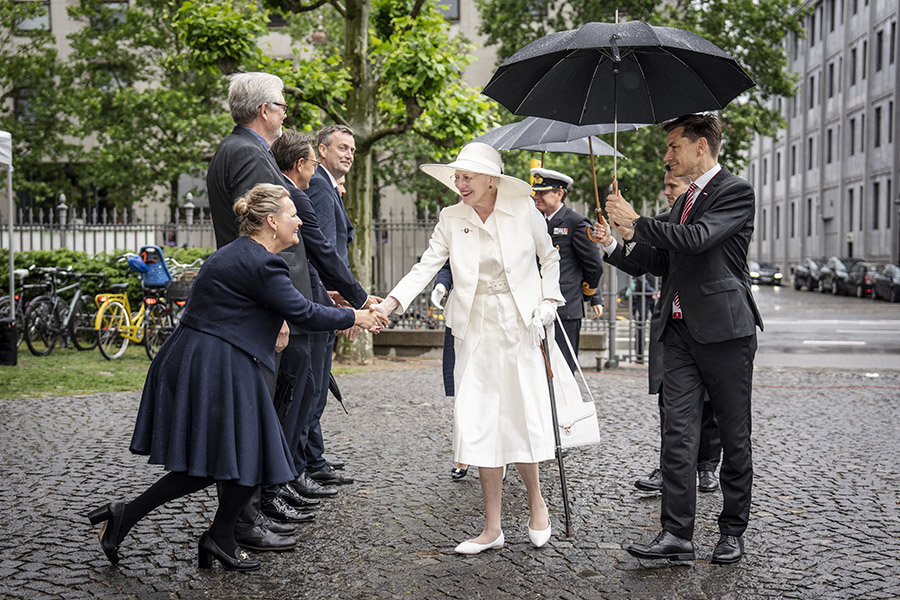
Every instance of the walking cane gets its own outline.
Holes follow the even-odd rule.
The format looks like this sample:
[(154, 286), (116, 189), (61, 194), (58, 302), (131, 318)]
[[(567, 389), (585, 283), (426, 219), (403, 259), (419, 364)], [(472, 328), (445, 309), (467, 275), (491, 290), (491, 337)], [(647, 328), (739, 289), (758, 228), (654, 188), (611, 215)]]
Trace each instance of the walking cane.
[(556, 406), (555, 393), (553, 385), (553, 380), (554, 376), (551, 367), (549, 359), (549, 349), (548, 340), (551, 330), (545, 327), (545, 336), (541, 343), (541, 350), (543, 355), (549, 390), (554, 438), (556, 446), (556, 454), (559, 467), (565, 518), (566, 534), (566, 538), (574, 538), (574, 532), (571, 522), (571, 517), (568, 496), (566, 478), (561, 445)]

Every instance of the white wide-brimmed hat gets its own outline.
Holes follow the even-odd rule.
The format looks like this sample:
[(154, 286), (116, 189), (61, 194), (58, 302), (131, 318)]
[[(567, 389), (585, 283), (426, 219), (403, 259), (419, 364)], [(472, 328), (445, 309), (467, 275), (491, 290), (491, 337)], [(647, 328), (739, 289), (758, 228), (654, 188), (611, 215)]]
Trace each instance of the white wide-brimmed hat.
[(471, 142), (462, 148), (458, 155), (456, 160), (448, 164), (424, 164), (419, 166), (421, 170), (447, 186), (455, 193), (460, 194), (453, 181), (456, 171), (462, 171), (493, 176), (497, 178), (498, 191), (517, 196), (531, 196), (531, 186), (526, 182), (517, 178), (503, 174), (503, 165), (498, 151), (489, 145), (478, 142)]

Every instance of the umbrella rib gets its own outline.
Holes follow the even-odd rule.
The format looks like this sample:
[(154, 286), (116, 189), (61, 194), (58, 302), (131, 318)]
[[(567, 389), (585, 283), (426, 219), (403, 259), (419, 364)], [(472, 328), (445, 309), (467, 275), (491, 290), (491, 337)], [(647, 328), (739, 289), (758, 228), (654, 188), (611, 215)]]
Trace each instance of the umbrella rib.
[(587, 92), (584, 96), (584, 100), (577, 124), (582, 126), (584, 115), (587, 109), (588, 101), (590, 97), (593, 86), (593, 84), (596, 80), (597, 72), (599, 70), (602, 60), (595, 62), (594, 70), (591, 77)]
[(527, 102), (535, 89), (539, 87), (542, 82), (553, 70), (557, 66), (567, 59), (570, 56), (578, 50), (572, 50), (555, 62), (556, 63), (546, 70), (546, 72), (531, 86), (531, 90), (525, 95), (512, 112), (517, 115), (519, 110), (521, 110), (523, 105)]

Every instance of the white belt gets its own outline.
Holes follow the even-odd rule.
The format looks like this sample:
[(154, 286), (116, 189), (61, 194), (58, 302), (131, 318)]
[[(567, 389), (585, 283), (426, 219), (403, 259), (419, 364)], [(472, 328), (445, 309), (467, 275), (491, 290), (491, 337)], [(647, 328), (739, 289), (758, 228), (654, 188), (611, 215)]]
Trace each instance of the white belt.
[(508, 293), (510, 290), (508, 282), (505, 278), (500, 278), (489, 281), (477, 283), (476, 294), (493, 294)]

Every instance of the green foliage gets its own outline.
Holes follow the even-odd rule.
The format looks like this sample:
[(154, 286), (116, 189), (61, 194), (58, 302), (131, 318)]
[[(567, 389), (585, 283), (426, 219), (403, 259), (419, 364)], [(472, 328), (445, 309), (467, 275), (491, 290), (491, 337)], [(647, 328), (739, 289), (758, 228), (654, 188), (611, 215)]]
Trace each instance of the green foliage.
[(22, 30), (18, 28), (24, 21), (46, 14), (47, 9), (42, 2), (0, 2), (0, 104), (6, 108), (0, 112), (0, 129), (11, 133), (13, 145), (13, 184), (20, 200), (31, 197), (39, 204), (44, 201), (50, 205), (58, 193), (71, 191), (63, 170), (58, 164), (65, 162), (74, 148), (64, 137), (69, 131), (69, 119), (65, 113), (61, 114), (59, 108), (70, 78), (68, 70), (59, 63), (52, 33), (44, 29)]
[(267, 15), (250, 4), (243, 4), (229, 0), (201, 0), (197, 2), (186, 0), (175, 13), (175, 25), (180, 43), (186, 47), (191, 46), (188, 63), (195, 68), (215, 73), (218, 68), (227, 73), (233, 72), (238, 65), (258, 61), (263, 55), (255, 39), (268, 33), (266, 26)]

